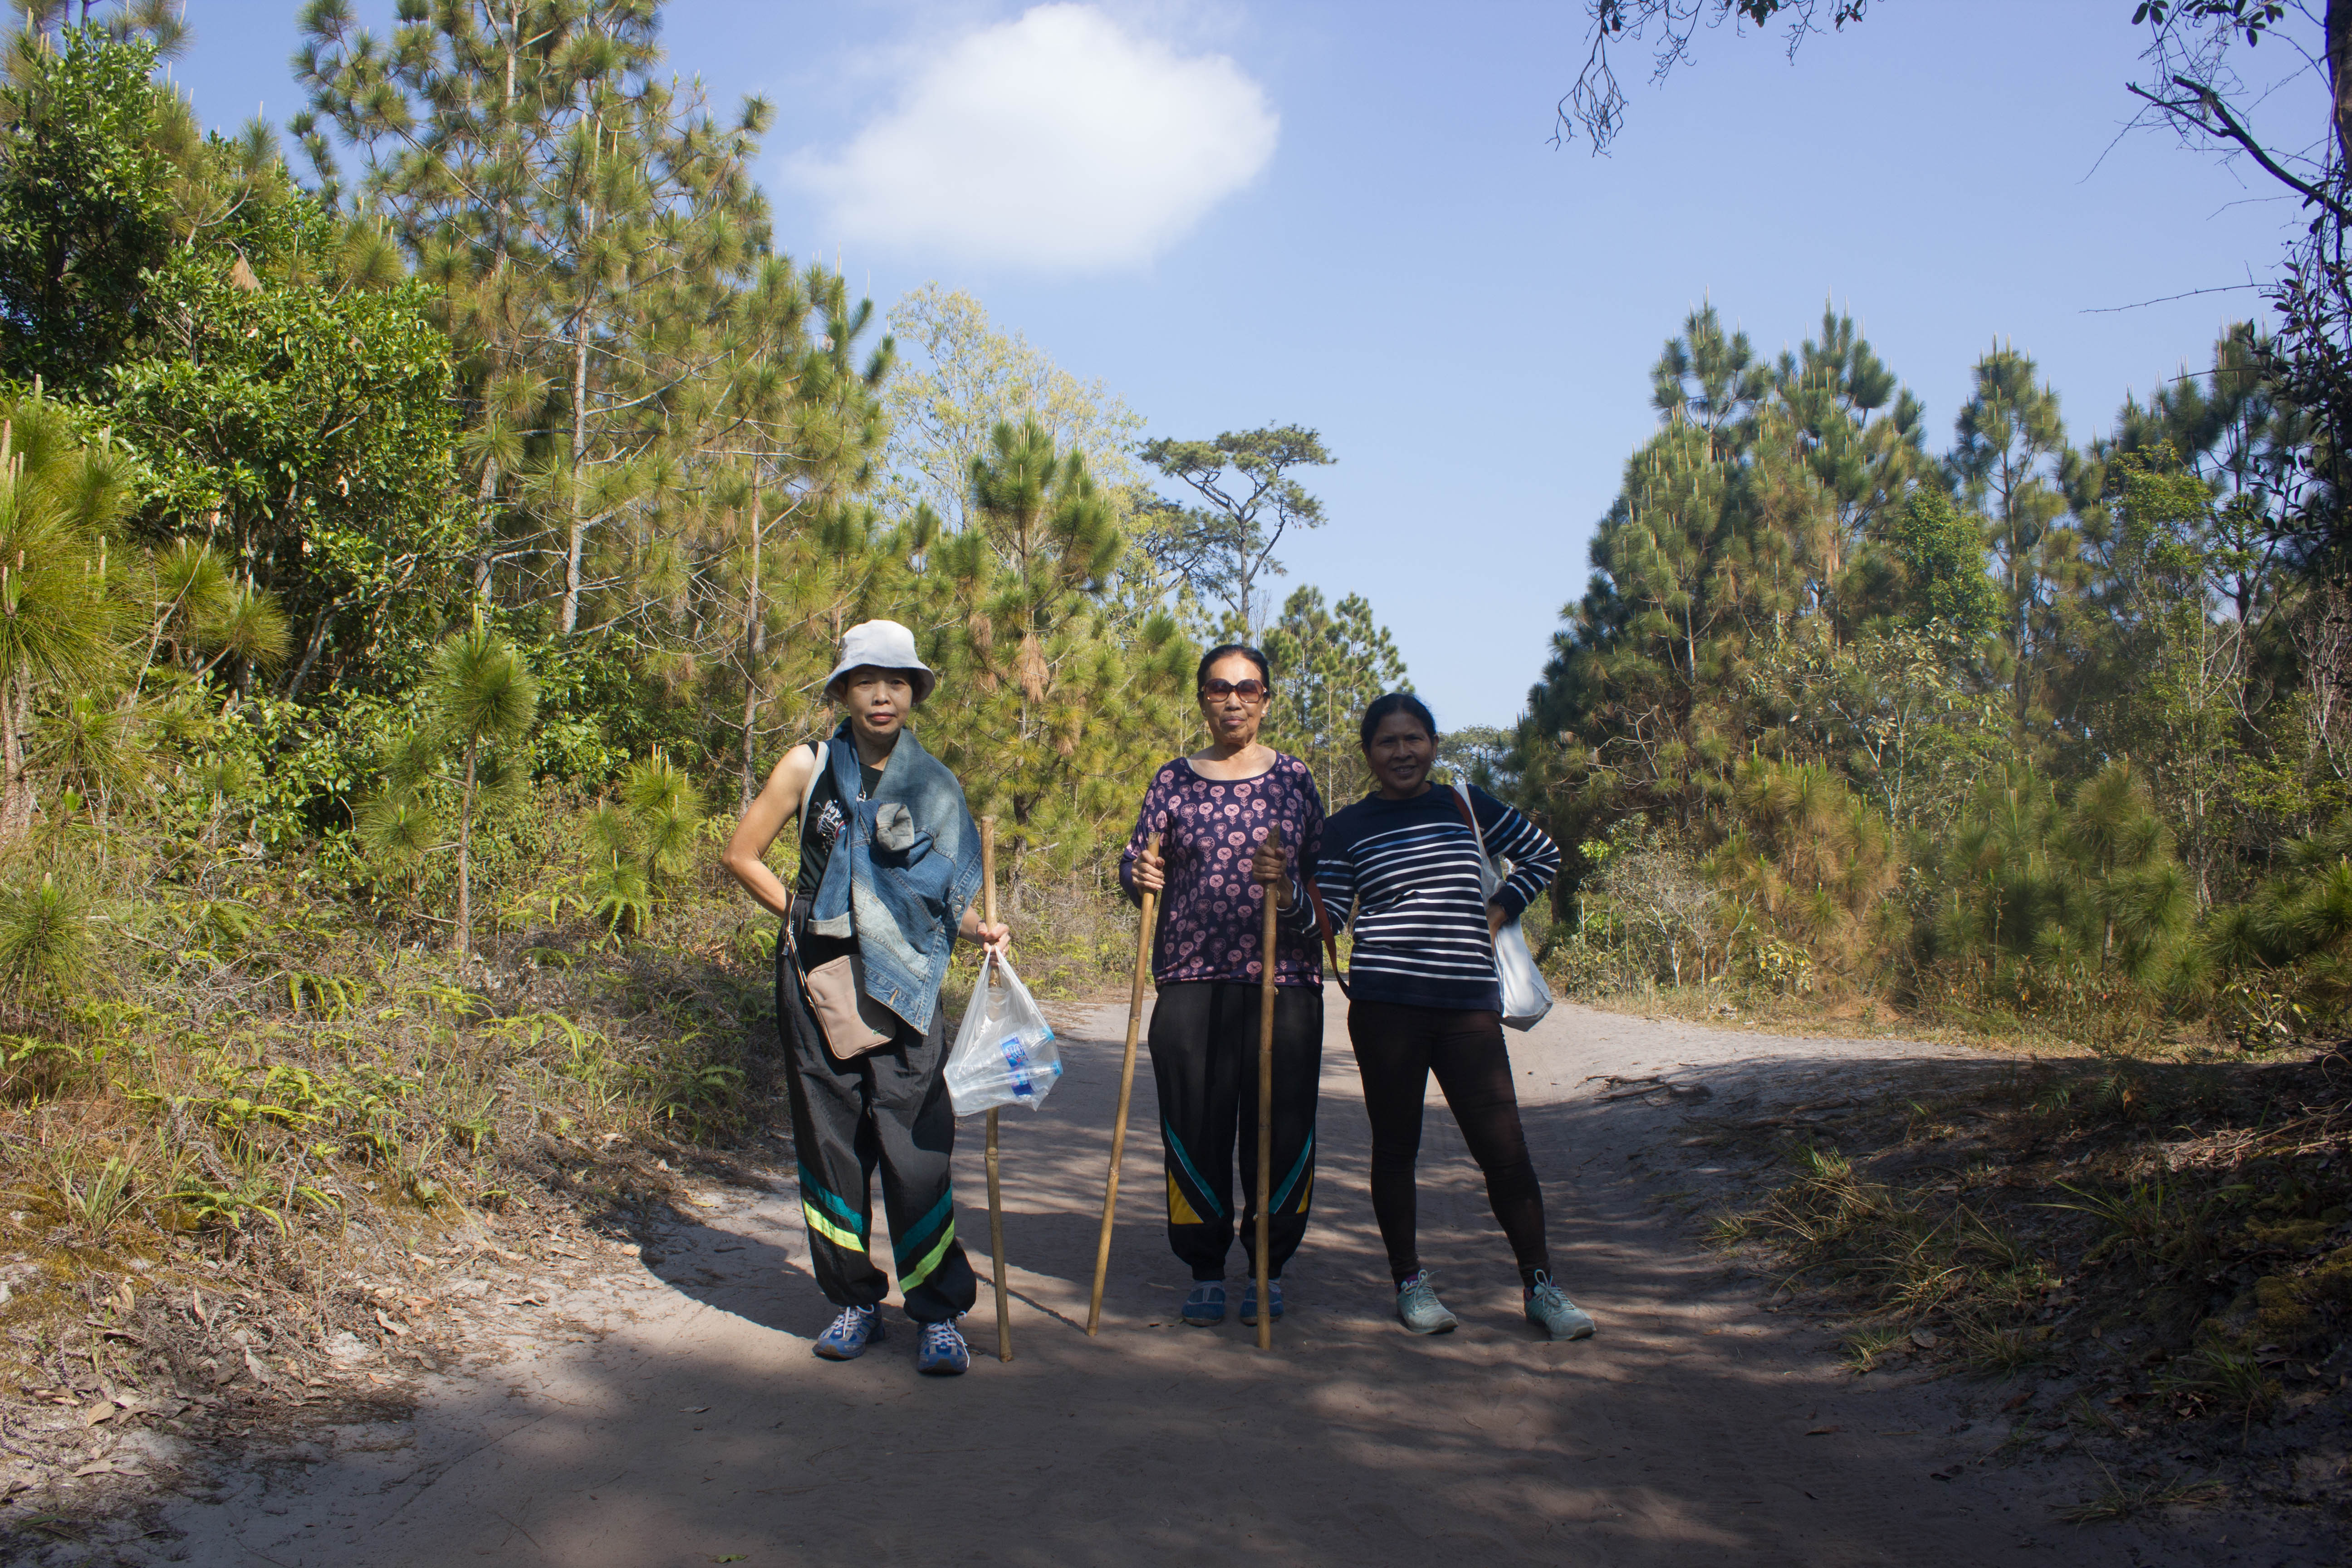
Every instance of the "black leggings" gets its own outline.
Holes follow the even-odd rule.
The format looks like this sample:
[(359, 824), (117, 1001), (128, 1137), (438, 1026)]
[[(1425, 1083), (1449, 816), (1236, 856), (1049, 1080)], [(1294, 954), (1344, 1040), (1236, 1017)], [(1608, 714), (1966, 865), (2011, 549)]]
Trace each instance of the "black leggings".
[(1394, 1278), (1401, 1281), (1418, 1270), (1415, 1175), (1427, 1077), (1433, 1071), (1471, 1153), (1485, 1175), (1490, 1205), (1512, 1247), (1524, 1284), (1548, 1264), (1540, 1188), (1524, 1138), (1507, 1050), (1496, 1013), (1430, 1008), (1358, 1000), (1350, 1005), (1349, 1025), (1372, 1134), (1371, 1188), (1373, 1205)]

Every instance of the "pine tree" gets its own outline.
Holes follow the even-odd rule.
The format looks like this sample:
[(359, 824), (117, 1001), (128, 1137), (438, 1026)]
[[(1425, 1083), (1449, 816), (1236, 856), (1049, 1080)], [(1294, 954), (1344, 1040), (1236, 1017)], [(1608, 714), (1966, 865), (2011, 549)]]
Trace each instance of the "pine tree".
[(889, 310), (889, 331), (908, 360), (891, 378), (887, 395), (891, 429), (886, 504), (908, 509), (928, 503), (951, 530), (971, 526), (971, 462), (986, 449), (996, 423), (1036, 423), (1062, 450), (1080, 453), (1119, 527), (1127, 528), (1144, 488), (1130, 452), (1143, 422), (1100, 381), (1086, 382), (1055, 363), (1018, 334), (997, 331), (982, 304), (969, 294), (928, 284), (901, 298)]
[[(1769, 365), (1710, 304), (1690, 313), (1653, 367), (1653, 403), (1663, 426), (1627, 464), (1622, 487), (1590, 548), (1594, 573), (1583, 599), (1568, 609), (1509, 761), (1521, 799), (1565, 845), (1580, 844), (1630, 812), (1669, 820), (1683, 836), (1704, 838), (1732, 791), (1731, 763), (1743, 746), (1798, 756), (1823, 743), (1828, 727), (1787, 689), (1809, 661), (1823, 668), (1802, 683), (1885, 707), (1873, 672), (1905, 666), (1906, 658), (1842, 654), (1840, 645), (1886, 619), (1906, 574), (1878, 535), (1898, 524), (1926, 462), (1918, 408), (1847, 317), (1825, 310), (1820, 336)], [(1583, 860), (1572, 854), (1559, 897), (1571, 902)], [(1905, 715), (1917, 708), (1907, 694), (1894, 704)]]
[(120, 668), (123, 653), (119, 638), (128, 586), (120, 559), (110, 563), (107, 537), (129, 508), (132, 476), (126, 453), (112, 444), (83, 444), (63, 409), (43, 398), (31, 396), (0, 402), (0, 841), (22, 836), (30, 825), (35, 805), (26, 748), (37, 699), (53, 692), (80, 693)]
[(1288, 530), (1319, 528), (1326, 521), (1322, 504), (1294, 476), (1294, 470), (1334, 463), (1317, 431), (1297, 425), (1223, 433), (1213, 440), (1152, 439), (1139, 453), (1145, 463), (1195, 492), (1206, 506), (1185, 506), (1162, 499), (1146, 507), (1140, 520), (1142, 549), (1200, 605), (1221, 600), (1234, 635), (1246, 639), (1267, 623), (1266, 606), (1256, 584), (1262, 576), (1283, 574), (1285, 569), (1273, 552)]
[(344, 195), (324, 123), (360, 148), (368, 167), (356, 200), (388, 221), (422, 276), (445, 291), (446, 325), (459, 350), (469, 414), (466, 447), (473, 493), (486, 521), (476, 575), (484, 589), (506, 567), (519, 598), (550, 600), (559, 633), (580, 628), (597, 537), (659, 505), (701, 429), (676, 405), (709, 403), (732, 299), (766, 247), (766, 205), (749, 172), (771, 109), (753, 98), (730, 122), (709, 114), (697, 87), (657, 79), (659, 0), (463, 0), (414, 10), (390, 49), (356, 26), (345, 0), (310, 0), (298, 69), (313, 108), (295, 123), (330, 200)]
[(874, 313), (868, 301), (850, 302), (845, 283), (835, 271), (770, 258), (735, 304), (723, 375), (693, 487), (681, 487), (666, 522), (646, 531), (646, 556), (626, 564), (636, 574), (674, 580), (663, 628), (703, 662), (714, 707), (736, 699), (740, 797), (746, 805), (764, 774), (761, 743), (780, 731), (801, 734), (814, 722), (815, 710), (805, 695), (772, 723), (768, 710), (789, 691), (806, 691), (822, 669), (809, 667), (838, 636), (841, 608), (905, 573), (906, 556), (929, 536), (919, 521), (903, 540), (886, 531), (878, 537), (859, 498), (873, 483), (887, 426), (879, 393), (895, 362), (888, 338), (858, 357)]
[(1956, 419), (1956, 445), (1947, 465), (1964, 500), (1979, 517), (2004, 598), (2002, 641), (2014, 714), (2022, 735), (2048, 723), (2050, 710), (2043, 647), (2053, 640), (2054, 604), (2071, 578), (2077, 535), (2063, 522), (2068, 511), (2067, 470), (2075, 458), (2067, 442), (2055, 393), (2037, 381), (2038, 369), (2031, 359), (2004, 345), (1980, 357), (1973, 370), (1974, 390)]
[(454, 751), (460, 773), (457, 850), (457, 897), (455, 944), (460, 954), (472, 952), (471, 851), (477, 812), (488, 756), (518, 743), (529, 733), (538, 709), (537, 684), (513, 644), (478, 617), (470, 628), (453, 634), (434, 651), (429, 689), (438, 738)]
[(1591, 546), (1595, 576), (1532, 698), (1535, 721), (1544, 733), (1589, 737), (1626, 809), (1668, 809), (1685, 830), (1695, 825), (1706, 793), (1706, 776), (1727, 756), (1722, 698), (1728, 692), (1740, 616), (1745, 551), (1730, 508), (1737, 470), (1717, 458), (1705, 427), (1678, 423), (1659, 433), (1628, 465), (1626, 482)]
[(1693, 426), (1706, 437), (1712, 457), (1728, 459), (1744, 444), (1738, 427), (1771, 389), (1770, 369), (1759, 361), (1745, 331), (1726, 331), (1717, 310), (1709, 302), (1686, 317), (1681, 336), (1668, 341), (1652, 371), (1652, 405), (1667, 426)]
[(1411, 689), (1404, 664), (1388, 630), (1377, 623), (1369, 601), (1352, 594), (1330, 608), (1319, 589), (1308, 585), (1294, 591), (1285, 604), (1281, 618), (1265, 633), (1265, 650), (1274, 667), (1274, 695), (1264, 739), (1300, 758), (1311, 771), (1328, 810), (1368, 792), (1371, 783), (1360, 743), (1360, 717), (1373, 699), (1388, 691)]
[(925, 706), (923, 735), (963, 780), (976, 811), (992, 810), (1006, 819), (1008, 846), (1033, 869), (1107, 875), (1107, 847), (1123, 837), (1133, 810), (1135, 780), (1181, 745), (1195, 727), (1186, 701), (1195, 650), (1169, 614), (1105, 593), (1126, 543), (1077, 452), (1061, 452), (1042, 427), (1000, 423), (971, 470), (974, 526), (939, 536), (924, 553), (919, 578), (920, 628), (942, 674), (941, 692)]
[(1854, 613), (1843, 600), (1848, 576), (1866, 542), (1930, 468), (1923, 447), (1923, 408), (1861, 335), (1853, 318), (1824, 307), (1820, 338), (1805, 340), (1798, 355), (1784, 354), (1775, 370), (1772, 397), (1760, 411), (1750, 489), (1759, 530), (1786, 537), (1788, 563), (1802, 614), (1829, 614), (1833, 636), (1851, 631)]

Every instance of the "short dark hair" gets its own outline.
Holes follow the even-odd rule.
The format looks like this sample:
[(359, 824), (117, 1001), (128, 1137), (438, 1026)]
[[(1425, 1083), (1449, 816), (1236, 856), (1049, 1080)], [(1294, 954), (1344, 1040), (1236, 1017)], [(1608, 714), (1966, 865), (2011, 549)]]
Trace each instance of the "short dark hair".
[(1360, 742), (1361, 748), (1368, 752), (1376, 732), (1385, 719), (1399, 712), (1406, 713), (1420, 722), (1433, 742), (1439, 733), (1431, 711), (1420, 699), (1410, 691), (1384, 693), (1367, 707), (1360, 724)]
[(1273, 684), (1269, 663), (1265, 654), (1256, 647), (1238, 643), (1224, 643), (1211, 648), (1201, 658), (1196, 672), (1196, 693), (1204, 689), (1210, 669), (1222, 659), (1237, 655), (1250, 659), (1258, 668), (1263, 682), (1270, 691)]

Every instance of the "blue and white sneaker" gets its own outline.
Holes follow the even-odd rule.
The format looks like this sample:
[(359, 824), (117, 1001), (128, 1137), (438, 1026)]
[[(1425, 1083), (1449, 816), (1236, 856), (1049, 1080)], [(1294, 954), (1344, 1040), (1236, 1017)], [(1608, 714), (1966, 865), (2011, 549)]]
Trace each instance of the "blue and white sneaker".
[(1533, 1285), (1527, 1289), (1524, 1311), (1528, 1321), (1545, 1329), (1549, 1338), (1555, 1341), (1574, 1341), (1591, 1337), (1595, 1331), (1594, 1320), (1564, 1294), (1544, 1271), (1536, 1271)]
[[(1254, 1326), (1258, 1320), (1256, 1286), (1254, 1278), (1245, 1289), (1241, 1311), (1241, 1322)], [(1269, 1296), (1272, 1318), (1278, 1321), (1284, 1315), (1285, 1310), (1281, 1280), (1269, 1281)]]
[(869, 1342), (884, 1338), (879, 1306), (851, 1306), (845, 1309), (814, 1345), (814, 1353), (821, 1358), (839, 1362), (853, 1360), (863, 1354)]
[(1207, 1327), (1221, 1324), (1226, 1315), (1227, 1306), (1226, 1288), (1222, 1281), (1196, 1281), (1181, 1308), (1181, 1320), (1189, 1325)]
[(922, 1374), (936, 1376), (952, 1376), (963, 1374), (971, 1364), (969, 1347), (951, 1319), (923, 1324), (916, 1368)]

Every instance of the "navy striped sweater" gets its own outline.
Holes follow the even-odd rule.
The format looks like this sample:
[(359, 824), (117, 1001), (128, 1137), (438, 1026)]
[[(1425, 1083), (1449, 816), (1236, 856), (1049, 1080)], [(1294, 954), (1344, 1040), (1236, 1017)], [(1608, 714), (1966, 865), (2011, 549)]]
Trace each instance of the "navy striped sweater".
[[(1336, 931), (1352, 926), (1356, 936), (1348, 976), (1353, 999), (1437, 1008), (1501, 1010), (1500, 987), (1486, 921), (1475, 838), (1459, 810), (1452, 787), (1434, 784), (1420, 795), (1401, 801), (1369, 795), (1327, 819), (1314, 876)], [(1494, 900), (1514, 918), (1554, 880), (1562, 859), (1557, 845), (1522, 814), (1473, 786), (1470, 797), (1490, 856), (1514, 867)]]

